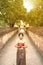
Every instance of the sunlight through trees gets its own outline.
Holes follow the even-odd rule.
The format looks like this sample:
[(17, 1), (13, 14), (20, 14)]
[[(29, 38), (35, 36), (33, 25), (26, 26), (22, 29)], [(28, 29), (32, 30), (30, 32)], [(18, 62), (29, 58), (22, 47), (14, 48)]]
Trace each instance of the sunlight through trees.
[[(23, 20), (23, 22), (26, 22), (29, 23), (29, 24), (34, 26), (35, 25), (35, 26), (43, 26), (43, 0), (38, 0), (38, 1), (37, 0), (26, 0), (28, 3), (26, 4), (26, 2), (25, 2), (25, 6), (23, 0), (0, 0), (0, 22), (3, 22), (3, 19), (5, 21), (4, 23), (5, 23), (11, 26), (15, 24), (17, 20)], [(29, 12), (27, 12), (27, 8)], [(33, 3), (31, 4), (31, 2)], [(30, 4), (29, 3), (30, 3)], [(2, 21), (1, 20), (2, 20)]]

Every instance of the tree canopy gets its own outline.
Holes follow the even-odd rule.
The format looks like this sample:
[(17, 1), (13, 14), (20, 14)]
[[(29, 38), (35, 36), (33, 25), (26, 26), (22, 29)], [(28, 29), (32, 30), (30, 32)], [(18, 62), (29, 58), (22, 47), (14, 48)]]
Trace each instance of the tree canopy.
[[(16, 21), (18, 24), (19, 20), (23, 20), (25, 22), (30, 23), (28, 24), (35, 26), (33, 25), (38, 26), (43, 26), (43, 0), (38, 1), (40, 0), (38, 0), (36, 4), (35, 2), (36, 7), (33, 8), (35, 9), (33, 9), (29, 12), (28, 13), (23, 5), (23, 0), (0, 0), (0, 20), (2, 20), (6, 21), (4, 22), (11, 26), (15, 26), (14, 25)], [(33, 0), (33, 4), (34, 2), (34, 0)], [(35, 0), (35, 1), (36, 1), (37, 0)], [(17, 22), (17, 20), (18, 20), (18, 21)], [(2, 22), (3, 21), (1, 21), (1, 22)]]
[(0, 15), (0, 19), (4, 19), (4, 21), (10, 24), (10, 25), (15, 23), (17, 19), (18, 20), (21, 20), (22, 19), (23, 21), (25, 16), (26, 10), (23, 6), (23, 1), (21, 0), (1, 0), (0, 3), (0, 10), (1, 14)]

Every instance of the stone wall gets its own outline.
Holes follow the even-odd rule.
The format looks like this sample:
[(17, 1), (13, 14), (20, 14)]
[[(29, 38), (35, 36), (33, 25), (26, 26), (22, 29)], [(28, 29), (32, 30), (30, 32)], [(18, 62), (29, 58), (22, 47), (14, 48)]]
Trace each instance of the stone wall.
[(34, 33), (30, 31), (27, 31), (27, 33), (30, 38), (33, 42), (34, 44), (38, 49), (43, 56), (43, 37), (39, 36)]
[(17, 30), (7, 33), (0, 37), (0, 50), (6, 43), (13, 35), (17, 33)]

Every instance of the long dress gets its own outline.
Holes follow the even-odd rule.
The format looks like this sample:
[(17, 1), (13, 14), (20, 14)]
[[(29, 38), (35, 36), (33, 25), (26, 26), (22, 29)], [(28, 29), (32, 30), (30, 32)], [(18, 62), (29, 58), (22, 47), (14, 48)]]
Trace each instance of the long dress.
[(20, 43), (19, 41), (18, 46), (19, 46), (21, 47), (17, 49), (17, 65), (26, 65), (26, 53), (25, 48), (22, 48), (23, 45), (24, 47), (24, 43)]

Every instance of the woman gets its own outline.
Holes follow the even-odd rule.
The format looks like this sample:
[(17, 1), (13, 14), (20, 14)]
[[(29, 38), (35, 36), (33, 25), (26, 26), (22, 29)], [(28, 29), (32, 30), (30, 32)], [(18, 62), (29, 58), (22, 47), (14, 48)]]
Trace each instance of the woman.
[(17, 51), (17, 65), (26, 65), (26, 50), (25, 52), (26, 45), (23, 39), (24, 35), (23, 33), (19, 33), (19, 39), (16, 45)]

